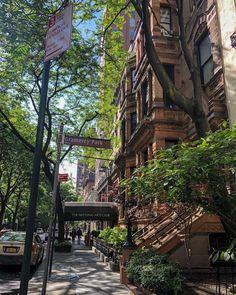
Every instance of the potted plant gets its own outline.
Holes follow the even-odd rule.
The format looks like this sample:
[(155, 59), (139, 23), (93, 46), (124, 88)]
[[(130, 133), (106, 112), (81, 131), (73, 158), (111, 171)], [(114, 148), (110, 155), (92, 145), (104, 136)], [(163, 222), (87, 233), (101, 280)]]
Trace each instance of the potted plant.
[(56, 252), (71, 252), (72, 246), (72, 244), (70, 240), (61, 241), (55, 240), (54, 248)]

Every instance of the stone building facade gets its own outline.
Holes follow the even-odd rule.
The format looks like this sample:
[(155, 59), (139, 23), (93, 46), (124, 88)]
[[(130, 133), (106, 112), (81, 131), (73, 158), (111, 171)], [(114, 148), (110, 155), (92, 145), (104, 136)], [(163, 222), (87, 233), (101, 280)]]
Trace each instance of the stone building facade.
[[(116, 96), (118, 107), (117, 117), (121, 122), (120, 126), (121, 148), (114, 161), (115, 167), (115, 181), (131, 176), (135, 168), (146, 164), (148, 160), (153, 158), (154, 153), (159, 149), (168, 148), (183, 141), (196, 139), (196, 132), (190, 118), (180, 109), (170, 101), (163, 90), (148, 61), (145, 49), (145, 38), (141, 24), (136, 17), (135, 32), (129, 49), (131, 57), (122, 75)], [(187, 42), (192, 54), (200, 69), (203, 95), (203, 107), (212, 130), (216, 130), (221, 122), (228, 118), (224, 80), (222, 54), (222, 38), (218, 18), (217, 1), (211, 0), (190, 0), (184, 1), (184, 11), (183, 11)], [(193, 97), (193, 89), (190, 72), (187, 67), (179, 41), (179, 31), (176, 1), (172, 0), (149, 0), (152, 8), (151, 21), (152, 38), (159, 57), (169, 77), (180, 92), (189, 97)], [(132, 212), (133, 226), (137, 231), (146, 226), (159, 215), (162, 209), (160, 204), (138, 204), (137, 196), (129, 197), (126, 192), (115, 193), (113, 197), (118, 199), (120, 211), (120, 226), (124, 226), (128, 212)], [(189, 244), (200, 243), (205, 245), (203, 252), (196, 250), (194, 263), (198, 266), (200, 262), (199, 257), (203, 257), (202, 266), (207, 267), (205, 260), (209, 246), (209, 233), (224, 233), (222, 225), (217, 217), (212, 219), (200, 214), (196, 219), (194, 240)], [(166, 247), (160, 249), (163, 254), (171, 251), (174, 260), (182, 261), (184, 249), (180, 247), (176, 252), (172, 251), (181, 240), (180, 234), (175, 233), (171, 241), (166, 242)], [(113, 186), (112, 180), (108, 185)]]

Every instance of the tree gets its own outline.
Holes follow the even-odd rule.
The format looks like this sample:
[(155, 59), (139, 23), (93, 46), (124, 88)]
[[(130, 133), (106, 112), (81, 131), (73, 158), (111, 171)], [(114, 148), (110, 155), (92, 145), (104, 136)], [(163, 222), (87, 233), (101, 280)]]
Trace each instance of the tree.
[(181, 203), (193, 208), (200, 206), (207, 212), (217, 214), (221, 219), (227, 231), (231, 236), (236, 237), (235, 227), (236, 223), (236, 190), (235, 181), (236, 153), (235, 149), (236, 139), (236, 127), (231, 128), (224, 128), (213, 133), (197, 141), (174, 146), (170, 149), (162, 150), (157, 152), (155, 159), (149, 161), (148, 165), (137, 169), (130, 179), (125, 180), (123, 183), (124, 187), (129, 187), (130, 191), (136, 195), (141, 196), (147, 200), (152, 200), (157, 199), (160, 203), (167, 202), (170, 204), (177, 204)]
[[(0, 5), (0, 32), (2, 43), (1, 49), (2, 53), (1, 61), (0, 82), (1, 96), (0, 115), (3, 122), (8, 125), (12, 132), (29, 152), (34, 153), (34, 141), (31, 136), (35, 129), (35, 125), (38, 114), (39, 93), (41, 92), (42, 73), (44, 49), (43, 42), (45, 35), (48, 17), (60, 7), (61, 1), (54, 1), (53, 6), (50, 1), (34, 1), (28, 2), (3, 0)], [(54, 160), (55, 156), (52, 142), (55, 140), (55, 131), (61, 121), (65, 123), (67, 131), (78, 135), (82, 133), (82, 127), (87, 128), (86, 123), (97, 117), (96, 107), (92, 107), (96, 100), (97, 92), (97, 77), (98, 59), (97, 52), (99, 42), (98, 38), (83, 34), (80, 24), (87, 16), (88, 7), (82, 7), (80, 2), (75, 7), (76, 24), (73, 28), (72, 48), (51, 63), (50, 70), (50, 79), (46, 113), (44, 144), (42, 154), (43, 170), (52, 188), (53, 185), (54, 171)], [(60, 207), (59, 215), (60, 229), (59, 238), (64, 239), (64, 229), (62, 205), (59, 201)], [(16, 111), (23, 108), (24, 112), (14, 121)], [(68, 151), (63, 150), (67, 156)]]
[(2, 226), (3, 222), (6, 211), (9, 207), (10, 203), (20, 198), (20, 196), (27, 186), (29, 186), (30, 176), (30, 168), (31, 154), (27, 152), (19, 141), (9, 130), (4, 124), (0, 124), (0, 136), (1, 140), (0, 147), (0, 204), (0, 229)]
[[(202, 105), (203, 95), (201, 79), (199, 67), (196, 61), (194, 54), (190, 49), (187, 43), (186, 34), (186, 28), (183, 16), (184, 0), (176, 0), (179, 29), (179, 39), (182, 51), (184, 57), (189, 71), (191, 75), (191, 79), (193, 86), (193, 97), (188, 97), (182, 94), (175, 86), (169, 77), (164, 68), (156, 51), (153, 41), (150, 25), (150, 13), (154, 13), (149, 4), (149, 0), (145, 0), (139, 1), (135, 0), (131, 0), (132, 3), (142, 22), (142, 26), (145, 36), (145, 47), (148, 60), (153, 69), (153, 70), (163, 89), (172, 102), (189, 115), (195, 125), (196, 131), (199, 137), (204, 137), (210, 129), (208, 121)], [(155, 21), (157, 21), (157, 19), (154, 14)], [(156, 25), (159, 25), (158, 21)]]

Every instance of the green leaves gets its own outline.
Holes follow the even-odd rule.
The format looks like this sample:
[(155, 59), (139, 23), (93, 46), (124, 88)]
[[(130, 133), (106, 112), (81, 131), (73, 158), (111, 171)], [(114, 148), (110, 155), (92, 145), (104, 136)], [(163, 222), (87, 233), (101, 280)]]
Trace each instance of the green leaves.
[(194, 142), (182, 144), (166, 150), (158, 151), (154, 160), (150, 161), (147, 166), (138, 168), (131, 178), (123, 181), (123, 187), (128, 188), (138, 196), (141, 196), (146, 199), (156, 199), (162, 202), (164, 201), (172, 203), (176, 203), (180, 202), (189, 204), (191, 206), (200, 206), (209, 211), (219, 214), (221, 213), (226, 216), (231, 220), (235, 220), (236, 207), (235, 206), (235, 178), (236, 156), (236, 127), (222, 129), (210, 134), (205, 138)]
[(115, 227), (113, 228), (107, 227), (100, 232), (99, 237), (100, 238), (102, 238), (105, 242), (110, 244), (115, 248), (118, 250), (120, 250), (126, 238), (127, 233), (127, 229), (125, 228)]
[(129, 258), (126, 269), (129, 279), (139, 284), (146, 289), (147, 289), (158, 294), (174, 294), (182, 289), (183, 277), (179, 266), (173, 262), (169, 262), (165, 256), (160, 255), (155, 252), (151, 250), (139, 250), (132, 253)]

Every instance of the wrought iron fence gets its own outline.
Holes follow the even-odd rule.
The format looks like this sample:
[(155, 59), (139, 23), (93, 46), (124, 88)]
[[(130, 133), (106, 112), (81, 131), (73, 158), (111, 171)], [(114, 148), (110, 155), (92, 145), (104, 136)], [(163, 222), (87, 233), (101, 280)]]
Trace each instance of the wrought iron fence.
[(94, 237), (93, 240), (93, 246), (107, 257), (110, 258), (111, 261), (116, 262), (120, 260), (120, 253), (115, 248), (110, 245), (106, 243), (102, 240)]

